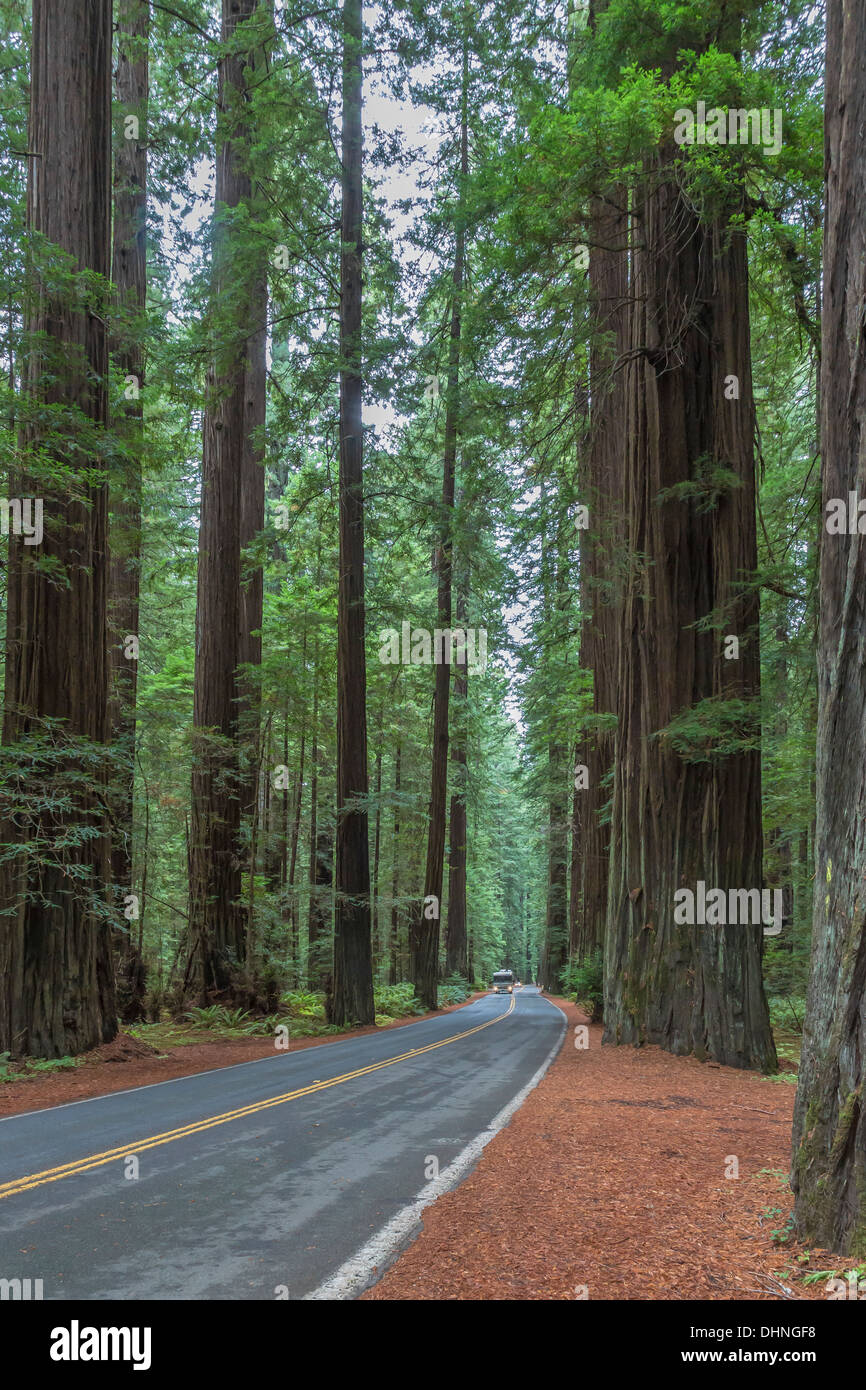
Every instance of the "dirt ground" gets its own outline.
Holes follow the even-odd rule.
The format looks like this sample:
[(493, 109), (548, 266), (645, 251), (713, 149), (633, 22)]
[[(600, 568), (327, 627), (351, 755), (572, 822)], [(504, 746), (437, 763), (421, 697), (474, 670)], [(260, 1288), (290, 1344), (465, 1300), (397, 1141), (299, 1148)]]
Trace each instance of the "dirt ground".
[(422, 1234), (363, 1298), (370, 1300), (635, 1300), (824, 1299), (823, 1285), (805, 1286), (801, 1277), (810, 1270), (839, 1267), (840, 1259), (814, 1249), (803, 1264), (804, 1250), (790, 1239), (774, 1245), (773, 1231), (783, 1236), (792, 1205), (787, 1185), (794, 1087), (716, 1064), (672, 1056), (659, 1048), (601, 1047), (601, 1027), (589, 1026), (589, 1048), (576, 1048), (574, 1028), (587, 1018), (568, 1001), (556, 1000), (569, 1020), (563, 1048), (544, 1078), (503, 1131), (488, 1145), (471, 1176), (424, 1211)]

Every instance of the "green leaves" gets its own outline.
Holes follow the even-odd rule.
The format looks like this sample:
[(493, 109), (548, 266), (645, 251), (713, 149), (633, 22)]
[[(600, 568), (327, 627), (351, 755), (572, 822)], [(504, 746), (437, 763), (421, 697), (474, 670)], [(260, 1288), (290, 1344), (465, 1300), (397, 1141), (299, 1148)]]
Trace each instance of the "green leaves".
[(721, 762), (737, 754), (760, 748), (760, 710), (758, 702), (718, 697), (705, 699), (680, 713), (663, 729), (656, 732), (653, 737), (671, 746), (683, 761), (692, 763)]

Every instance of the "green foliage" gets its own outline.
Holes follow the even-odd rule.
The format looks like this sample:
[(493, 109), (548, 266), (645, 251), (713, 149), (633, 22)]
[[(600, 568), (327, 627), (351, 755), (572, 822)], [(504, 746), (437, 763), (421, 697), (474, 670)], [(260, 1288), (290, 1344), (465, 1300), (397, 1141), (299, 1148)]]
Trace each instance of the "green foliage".
[(603, 1003), (603, 956), (601, 951), (595, 951), (582, 962), (572, 961), (561, 971), (560, 980), (564, 995), (573, 998), (575, 1002), (586, 1010), (592, 1022), (600, 1021)]
[(452, 975), (444, 980), (438, 987), (438, 1003), (440, 1008), (446, 1007), (464, 1002), (470, 996), (470, 989), (467, 981), (456, 975)]
[(250, 1012), (238, 1008), (231, 1009), (223, 1005), (213, 1005), (205, 1007), (195, 1007), (187, 1011), (186, 1016), (190, 1021), (193, 1027), (208, 1030), (214, 1029), (222, 1031), (239, 1032), (250, 1019)]
[(822, 1270), (813, 1270), (803, 1276), (803, 1284), (810, 1285), (826, 1282), (832, 1279), (840, 1279), (846, 1281), (853, 1279), (858, 1285), (861, 1281), (866, 1282), (866, 1262), (849, 1268), (842, 1267)]
[(739, 699), (705, 698), (684, 710), (653, 736), (670, 745), (684, 761), (694, 763), (721, 761), (736, 754), (760, 748), (759, 710), (755, 703)]
[(655, 499), (656, 505), (661, 506), (670, 501), (693, 502), (696, 514), (700, 514), (716, 509), (723, 498), (742, 486), (742, 479), (732, 470), (711, 460), (702, 458), (695, 461), (693, 478), (660, 490)]
[(287, 1013), (296, 1018), (307, 1018), (324, 1017), (324, 993), (298, 990), (293, 990), (282, 993), (281, 1002)]
[(409, 982), (390, 986), (378, 986), (374, 991), (376, 1017), (390, 1020), (424, 1014), (426, 1010), (415, 996), (413, 987)]
[(0, 1084), (25, 1079), (30, 1076), (62, 1070), (74, 1069), (78, 1064), (77, 1059), (73, 1057), (49, 1058), (44, 1059), (28, 1058), (12, 1062), (10, 1051), (0, 1052)]
[[(588, 608), (620, 599), (631, 561), (624, 536), (613, 535), (594, 591), (584, 586), (574, 508), (595, 503), (584, 463), (590, 434), (589, 363), (597, 339), (590, 282), (574, 253), (587, 239), (591, 202), (627, 188), (633, 206), (647, 180), (675, 180), (707, 217), (722, 207), (748, 239), (752, 362), (757, 417), (759, 570), (742, 581), (761, 590), (761, 696), (750, 702), (719, 697), (684, 708), (656, 735), (688, 762), (709, 763), (761, 749), (766, 881), (793, 889), (793, 923), (763, 951), (774, 1026), (787, 1029), (802, 1012), (811, 920), (819, 476), (816, 431), (822, 179), (820, 6), (673, 0), (612, 0), (567, 28), (566, 6), (483, 0), (464, 9), (401, 3), (370, 18), (378, 82), (429, 112), (432, 135), (422, 150), (377, 123), (368, 131), (364, 266), (365, 467), (370, 843), (377, 860), (374, 946), (377, 1018), (410, 1018), (422, 1011), (408, 982), (390, 986), (393, 919), (397, 979), (409, 974), (407, 923), (423, 883), (430, 777), (432, 670), (378, 661), (380, 629), (436, 625), (446, 392), (427, 400), (424, 380), (447, 372), (457, 222), (467, 234), (453, 536), (454, 584), (470, 625), (488, 628), (491, 664), (451, 701), (451, 739), (466, 739), (465, 784), (450, 763), (448, 793), (465, 795), (467, 810), (467, 921), (476, 989), (503, 963), (534, 977), (544, 932), (550, 862), (576, 852), (570, 826), (574, 748), (616, 721), (593, 710), (593, 681), (580, 652)], [(215, 9), (198, 0), (152, 9), (147, 310), (139, 323), (111, 304), (110, 287), (25, 230), (29, 8), (22, 0), (0, 0), (7, 42), (0, 60), (0, 296), (4, 309), (0, 412), (0, 462), (10, 478), (24, 469), (48, 487), (80, 493), (84, 456), (112, 487), (111, 553), (140, 538), (141, 607), (135, 746), (93, 747), (54, 721), (31, 721), (28, 737), (3, 752), (0, 793), (6, 813), (29, 832), (33, 869), (62, 865), (75, 892), (90, 895), (91, 885), (69, 860), (90, 835), (121, 776), (134, 769), (133, 887), (142, 897), (141, 931), (155, 1013), (180, 990), (186, 967), (197, 557), (205, 389), (210, 361), (233, 361), (247, 326), (237, 323), (237, 282), (211, 303), (214, 229), (242, 231), (242, 263), (268, 262), (269, 326), (265, 525), (244, 556), (263, 570), (264, 606), (257, 728), (242, 730), (242, 759), (259, 774), (259, 820), (244, 819), (243, 846), (259, 856), (243, 878), (254, 946), (249, 972), (263, 1012), (213, 1005), (188, 1011), (190, 1031), (257, 1036), (288, 1019), (293, 1036), (328, 1034), (323, 985), (332, 947), (333, 895), (323, 892), (326, 927), (318, 961), (308, 947), (314, 821), (326, 857), (332, 856), (336, 798), (337, 418), (339, 399), (340, 158), (334, 143), (340, 52), (339, 9), (278, 10), (272, 64), (250, 98), (251, 147), (243, 153), (257, 193), (246, 208), (213, 209), (211, 161), (224, 118), (214, 104), (219, 45)], [(71, 407), (25, 396), (23, 310), (38, 278), (60, 300), (109, 318), (113, 344), (135, 337), (147, 362), (141, 440), (124, 428), (120, 371), (111, 365), (112, 429), (103, 429)], [(756, 146), (671, 148), (675, 109), (701, 101), (722, 107), (783, 107), (785, 140), (778, 158)], [(656, 502), (703, 513), (722, 508), (742, 480), (724, 461), (698, 456), (689, 481), (659, 491)], [(602, 993), (601, 956), (564, 970), (562, 988), (598, 1015)], [(143, 477), (141, 538), (125, 535), (119, 508), (137, 468)], [(463, 43), (467, 43), (469, 176), (459, 170)], [(399, 171), (414, 193), (397, 206), (378, 181)], [(439, 987), (440, 1004), (463, 1002), (470, 986), (454, 976)], [(45, 351), (45, 387), (70, 368)], [(112, 926), (128, 929), (113, 900), (95, 902)], [(447, 863), (440, 922), (448, 924)], [(274, 21), (261, 6), (256, 37)]]
[(795, 1225), (793, 1212), (789, 1212), (784, 1221), (777, 1221), (786, 1214), (782, 1207), (768, 1207), (763, 1210), (762, 1215), (765, 1219), (776, 1220), (777, 1224), (771, 1227), (770, 1235), (774, 1245), (779, 1246), (787, 1244), (793, 1237), (795, 1233)]
[(784, 995), (770, 994), (768, 1000), (771, 1023), (774, 1028), (782, 1028), (802, 1035), (805, 1007), (805, 999), (801, 997), (795, 997), (788, 994)]

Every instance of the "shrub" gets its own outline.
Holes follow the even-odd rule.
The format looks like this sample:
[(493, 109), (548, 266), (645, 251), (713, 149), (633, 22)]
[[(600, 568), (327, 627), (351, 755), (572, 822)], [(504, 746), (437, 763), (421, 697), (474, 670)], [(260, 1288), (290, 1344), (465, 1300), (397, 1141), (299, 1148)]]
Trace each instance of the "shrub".
[(281, 1002), (285, 1010), (294, 1018), (302, 1018), (309, 1019), (320, 1018), (324, 1021), (325, 1015), (325, 996), (323, 992), (314, 992), (298, 990), (293, 990), (282, 993)]
[(771, 1022), (774, 1029), (784, 1029), (788, 1031), (801, 1034), (803, 1030), (803, 1019), (805, 1011), (805, 998), (786, 994), (784, 995), (770, 995), (768, 1002)]
[(458, 975), (451, 975), (438, 988), (437, 1000), (440, 1008), (461, 1003), (469, 997), (470, 991), (467, 981)]
[(375, 1011), (377, 1016), (381, 1015), (386, 1020), (422, 1014), (426, 1011), (414, 993), (414, 987), (410, 981), (394, 985), (384, 985), (375, 989), (374, 994)]
[(560, 979), (565, 995), (574, 999), (589, 1015), (591, 1022), (599, 1022), (602, 1017), (603, 995), (603, 960), (601, 951), (597, 950), (581, 962), (571, 961), (561, 973)]

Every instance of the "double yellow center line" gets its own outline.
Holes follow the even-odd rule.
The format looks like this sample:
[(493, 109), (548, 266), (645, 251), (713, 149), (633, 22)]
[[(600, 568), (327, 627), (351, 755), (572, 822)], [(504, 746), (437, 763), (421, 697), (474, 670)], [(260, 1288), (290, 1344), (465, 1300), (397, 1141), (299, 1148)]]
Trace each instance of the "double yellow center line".
[(516, 1005), (513, 995), (507, 1011), (484, 1023), (450, 1037), (361, 1068), (231, 1111), (195, 1122), (177, 1129), (143, 1139), (51, 1169), (18, 1178), (0, 1185), (0, 1199), (91, 1170), (162, 1145), (197, 1134), (226, 1123), (253, 1115), (301, 1097), (317, 1093), (462, 1040), (502, 1021), (510, 1015)]

